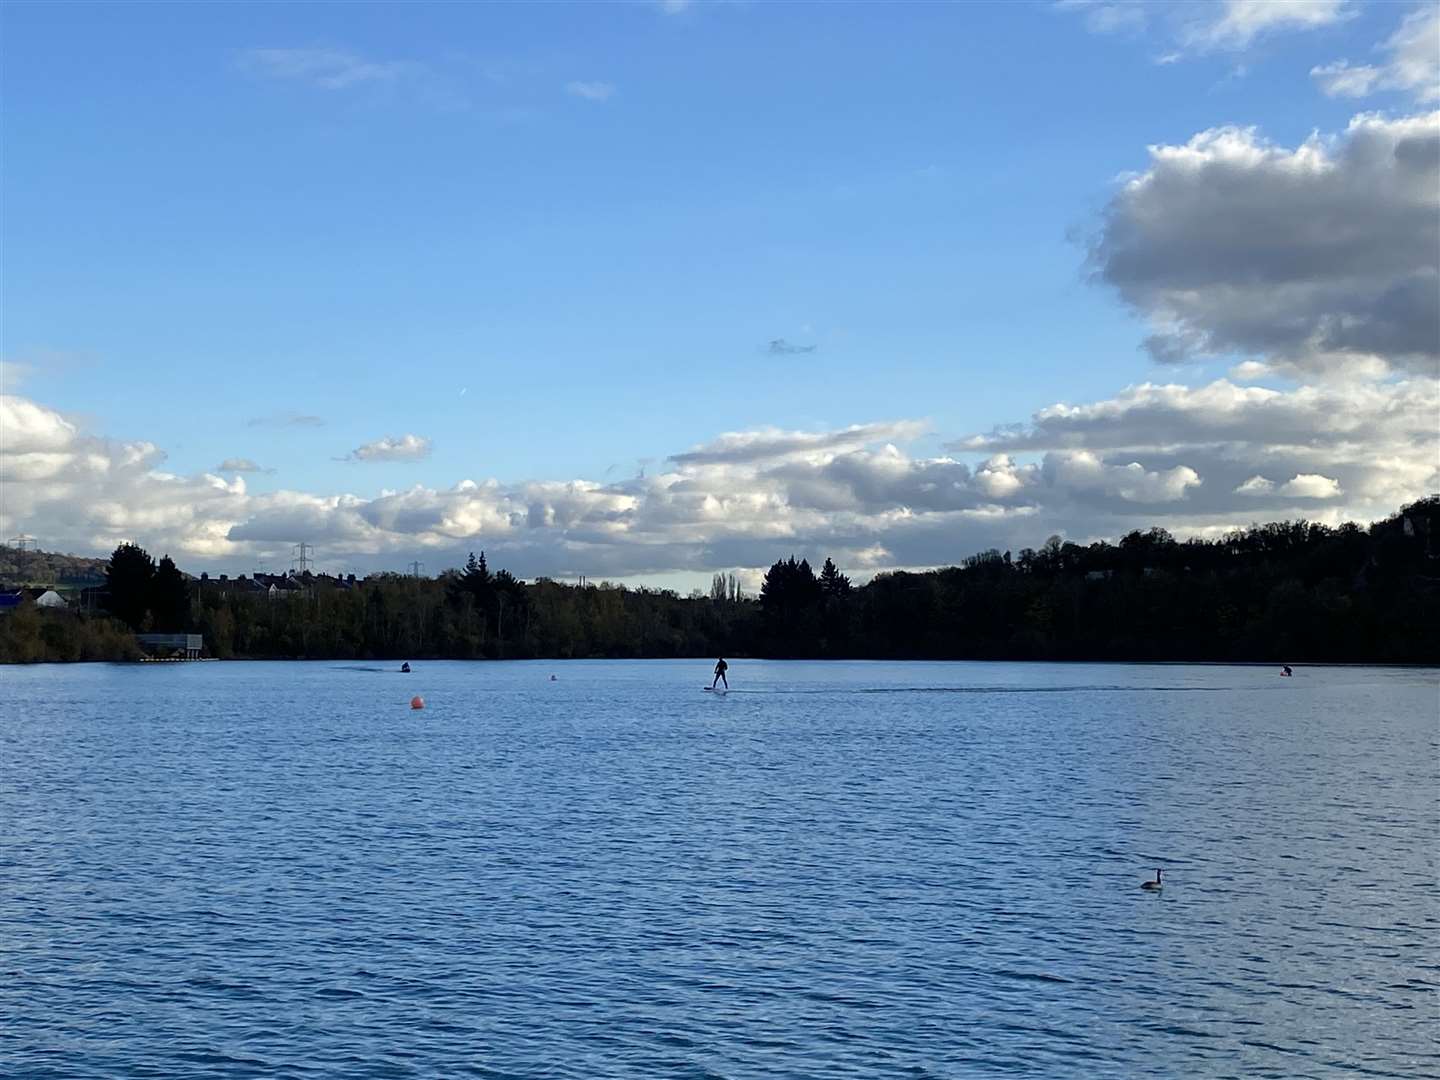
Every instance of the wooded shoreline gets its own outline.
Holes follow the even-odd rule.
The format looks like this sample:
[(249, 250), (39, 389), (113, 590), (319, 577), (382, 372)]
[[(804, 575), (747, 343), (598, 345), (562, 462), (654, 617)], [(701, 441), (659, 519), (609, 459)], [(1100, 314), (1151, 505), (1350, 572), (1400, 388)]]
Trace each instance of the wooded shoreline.
[(287, 576), (283, 589), (258, 590), (244, 580), (186, 579), (167, 557), (157, 565), (140, 549), (123, 545), (110, 560), (103, 613), (43, 610), (24, 603), (0, 619), (0, 662), (139, 660), (136, 630), (202, 633), (207, 655), (215, 658), (392, 661), (436, 659), (673, 659), (718, 656), (773, 659), (986, 660), (1106, 662), (1440, 664), (1440, 496), (1431, 496), (1369, 526), (1285, 522), (1251, 527), (1215, 540), (1176, 541), (1160, 528), (1083, 546), (1053, 538), (1037, 549), (981, 552), (953, 568), (884, 574), (856, 587), (828, 558), (818, 573), (804, 560), (789, 558), (771, 565), (758, 598), (741, 596), (733, 580), (717, 575), (709, 595), (681, 596), (671, 590), (519, 580), (503, 570), (491, 572), (483, 555), (432, 579), (380, 573), (358, 581), (308, 574)]

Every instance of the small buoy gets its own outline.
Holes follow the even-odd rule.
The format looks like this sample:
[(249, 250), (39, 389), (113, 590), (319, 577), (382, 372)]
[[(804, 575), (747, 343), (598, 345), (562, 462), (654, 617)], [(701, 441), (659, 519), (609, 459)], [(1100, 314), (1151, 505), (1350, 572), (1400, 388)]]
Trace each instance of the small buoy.
[(425, 707), (424, 699), (421, 696), (417, 695), (412, 698), (410, 704), (412, 710), (419, 710)]

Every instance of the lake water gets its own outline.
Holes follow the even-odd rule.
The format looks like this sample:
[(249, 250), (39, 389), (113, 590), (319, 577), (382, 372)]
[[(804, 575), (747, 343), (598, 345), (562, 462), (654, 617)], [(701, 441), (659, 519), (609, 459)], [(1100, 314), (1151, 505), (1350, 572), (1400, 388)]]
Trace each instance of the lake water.
[[(417, 663), (411, 675), (355, 663), (236, 663), (0, 669), (0, 1075), (8, 1077), (577, 1077), (1419, 1077), (1440, 1075), (1440, 672), (1302, 668), (1286, 680), (1272, 667), (734, 662), (729, 696), (703, 694), (711, 662)], [(1137, 888), (1157, 865), (1168, 870), (1160, 895)]]

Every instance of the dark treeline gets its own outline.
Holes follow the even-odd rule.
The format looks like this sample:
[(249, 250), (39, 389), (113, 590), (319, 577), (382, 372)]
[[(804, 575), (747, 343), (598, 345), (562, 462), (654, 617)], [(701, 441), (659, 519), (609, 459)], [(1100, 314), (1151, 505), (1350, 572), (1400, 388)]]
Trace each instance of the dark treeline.
[[(482, 554), (434, 579), (380, 573), (359, 581), (316, 575), (186, 580), (167, 558), (156, 565), (137, 547), (118, 548), (109, 565), (104, 607), (134, 630), (187, 630), (204, 634), (208, 653), (218, 657), (350, 659), (753, 656), (786, 657), (1440, 662), (1440, 497), (1430, 497), (1368, 527), (1291, 522), (1255, 526), (1218, 539), (1178, 542), (1162, 529), (1131, 533), (1118, 542), (1079, 545), (1052, 538), (1038, 549), (980, 552), (956, 568), (884, 574), (856, 587), (828, 558), (817, 573), (806, 561), (787, 558), (768, 569), (758, 600), (743, 597), (734, 580), (717, 575), (709, 596), (682, 597), (669, 590), (519, 581), (505, 570), (491, 570)], [(0, 659), (89, 658), (105, 620), (23, 610), (0, 621)], [(66, 641), (66, 626), (91, 634), (84, 649)]]

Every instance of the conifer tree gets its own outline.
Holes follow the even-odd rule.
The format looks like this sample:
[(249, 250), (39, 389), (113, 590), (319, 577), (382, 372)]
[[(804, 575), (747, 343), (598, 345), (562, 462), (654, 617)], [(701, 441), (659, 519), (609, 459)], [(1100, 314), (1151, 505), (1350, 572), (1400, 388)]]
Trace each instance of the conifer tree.
[(156, 572), (154, 560), (143, 548), (129, 542), (120, 544), (113, 552), (106, 570), (106, 587), (109, 594), (109, 611), (133, 629), (140, 628), (151, 603), (151, 585)]

